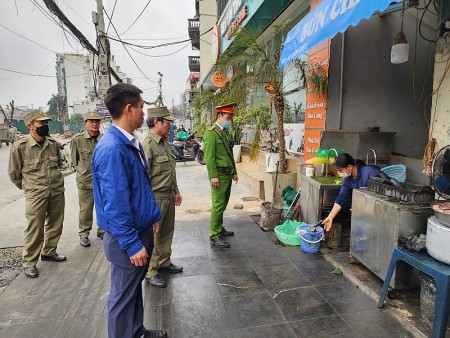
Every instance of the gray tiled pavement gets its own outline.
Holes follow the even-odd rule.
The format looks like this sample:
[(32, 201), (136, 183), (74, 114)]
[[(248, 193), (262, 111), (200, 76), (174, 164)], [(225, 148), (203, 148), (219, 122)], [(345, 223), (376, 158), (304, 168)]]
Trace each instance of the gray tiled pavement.
[[(377, 309), (377, 303), (362, 292), (344, 276), (335, 276), (329, 273), (334, 268), (323, 256), (302, 253), (298, 247), (282, 247), (276, 244), (274, 234), (262, 232), (252, 219), (245, 203), (243, 211), (228, 210), (225, 219), (227, 229), (236, 231), (236, 237), (230, 238), (231, 250), (220, 250), (210, 247), (208, 236), (208, 205), (200, 201), (209, 195), (203, 166), (180, 166), (177, 171), (186, 206), (177, 222), (173, 245), (173, 262), (184, 266), (184, 273), (164, 277), (168, 279), (168, 288), (157, 290), (144, 282), (145, 308), (145, 324), (149, 328), (167, 329), (170, 338), (187, 337), (219, 338), (224, 337), (362, 337), (409, 337), (413, 336), (385, 311)], [(106, 305), (109, 289), (109, 265), (104, 256), (101, 240), (91, 235), (91, 248), (80, 248), (77, 233), (77, 199), (74, 174), (66, 178), (66, 218), (64, 231), (58, 251), (68, 256), (66, 263), (38, 262), (39, 279), (27, 279), (22, 273), (0, 296), (0, 337), (106, 337)], [(248, 193), (243, 188), (234, 188), (232, 201)]]

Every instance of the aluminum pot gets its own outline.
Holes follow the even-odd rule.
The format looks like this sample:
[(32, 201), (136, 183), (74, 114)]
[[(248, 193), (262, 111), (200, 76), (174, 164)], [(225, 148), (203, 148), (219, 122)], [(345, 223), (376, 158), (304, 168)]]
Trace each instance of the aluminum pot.
[(435, 216), (431, 216), (433, 217), (428, 218), (427, 226), (426, 243), (426, 248), (429, 255), (437, 260), (446, 264), (450, 264), (450, 245), (447, 243), (450, 243), (450, 227), (444, 226), (439, 223)]
[(434, 213), (434, 215), (441, 225), (446, 225), (444, 226), (450, 227), (450, 214), (447, 214), (433, 209)]

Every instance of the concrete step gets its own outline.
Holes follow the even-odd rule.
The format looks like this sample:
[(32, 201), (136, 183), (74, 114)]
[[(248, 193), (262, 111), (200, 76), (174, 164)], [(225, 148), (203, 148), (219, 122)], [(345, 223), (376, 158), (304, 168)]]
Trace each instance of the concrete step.
[(252, 192), (261, 199), (265, 200), (264, 177), (266, 173), (265, 167), (253, 162), (247, 161), (248, 157), (244, 155), (245, 156), (241, 156), (241, 161), (242, 162), (236, 163), (239, 178), (239, 182), (250, 188)]

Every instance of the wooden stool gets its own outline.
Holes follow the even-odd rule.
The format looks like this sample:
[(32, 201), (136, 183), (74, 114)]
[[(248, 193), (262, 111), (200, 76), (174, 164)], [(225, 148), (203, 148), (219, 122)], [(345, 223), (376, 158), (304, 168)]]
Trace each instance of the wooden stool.
[(401, 260), (430, 276), (436, 281), (436, 293), (435, 310), (433, 323), (432, 338), (445, 338), (450, 312), (450, 266), (442, 263), (436, 260), (424, 252), (422, 253), (415, 252), (402, 247), (398, 247), (394, 249), (381, 293), (378, 307), (382, 308), (394, 269), (398, 260)]

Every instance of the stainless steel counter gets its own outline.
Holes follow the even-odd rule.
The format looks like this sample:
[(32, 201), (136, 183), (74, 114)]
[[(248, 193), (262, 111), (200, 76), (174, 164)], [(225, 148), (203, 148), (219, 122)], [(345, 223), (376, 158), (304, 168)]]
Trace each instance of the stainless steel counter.
[[(384, 280), (393, 250), (398, 244), (398, 237), (408, 237), (426, 233), (427, 219), (433, 212), (429, 205), (406, 204), (390, 201), (388, 198), (362, 188), (353, 190), (351, 228), (351, 254), (380, 278)], [(418, 287), (420, 283), (417, 270), (402, 262), (399, 262), (389, 285), (395, 289)]]
[[(323, 183), (327, 180), (331, 182), (337, 179), (336, 177), (317, 177), (317, 178), (301, 175), (301, 189), (302, 187), (300, 198), (300, 220), (307, 222), (309, 224), (316, 224), (321, 219), (322, 211), (325, 209), (330, 209), (334, 204), (334, 202), (340, 191), (341, 185)], [(322, 183), (318, 181), (322, 179)]]

